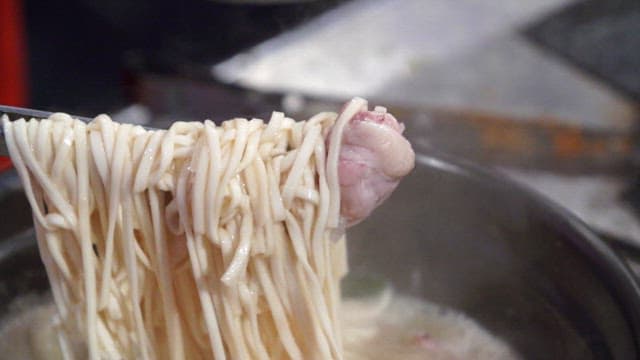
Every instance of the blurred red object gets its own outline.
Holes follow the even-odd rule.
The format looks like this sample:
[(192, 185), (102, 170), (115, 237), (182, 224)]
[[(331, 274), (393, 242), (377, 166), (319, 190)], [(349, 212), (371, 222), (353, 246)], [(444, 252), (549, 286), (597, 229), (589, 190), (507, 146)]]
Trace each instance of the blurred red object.
[(0, 156), (0, 173), (11, 168), (12, 166), (12, 164), (9, 158), (8, 157)]
[[(16, 106), (23, 106), (27, 105), (28, 90), (27, 79), (27, 73), (26, 38), (25, 33), (22, 0), (0, 0), (0, 55), (0, 80), (0, 104)], [(12, 166), (9, 158), (0, 156), (0, 173)]]

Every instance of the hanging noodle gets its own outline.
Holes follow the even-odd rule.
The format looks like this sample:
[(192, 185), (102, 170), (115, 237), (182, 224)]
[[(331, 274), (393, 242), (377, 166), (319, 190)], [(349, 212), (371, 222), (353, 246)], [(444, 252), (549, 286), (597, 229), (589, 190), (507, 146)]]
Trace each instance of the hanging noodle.
[[(339, 320), (340, 280), (346, 272), (345, 239), (331, 240), (334, 228), (339, 225), (340, 196), (336, 172), (342, 127), (365, 103), (360, 99), (352, 100), (338, 119), (335, 113), (322, 113), (304, 122), (296, 122), (276, 112), (266, 125), (262, 120), (232, 119), (218, 126), (208, 120), (203, 123), (176, 122), (170, 129), (149, 131), (137, 126), (115, 123), (103, 114), (87, 125), (64, 114), (53, 114), (48, 120), (3, 120), (6, 142), (33, 211), (40, 252), (47, 271), (57, 309), (56, 325), (61, 349), (66, 359), (343, 359), (343, 350)], [(75, 353), (72, 346), (79, 337), (87, 353)], [(325, 139), (331, 135), (330, 147), (325, 149)]]

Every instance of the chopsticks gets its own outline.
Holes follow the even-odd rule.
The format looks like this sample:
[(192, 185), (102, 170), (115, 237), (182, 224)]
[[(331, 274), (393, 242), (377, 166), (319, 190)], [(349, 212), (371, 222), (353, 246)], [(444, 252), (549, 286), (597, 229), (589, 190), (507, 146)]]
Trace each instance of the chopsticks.
[[(7, 115), (11, 121), (16, 120), (22, 118), (28, 120), (32, 118), (45, 119), (54, 113), (45, 111), (26, 108), (16, 107), (10, 106), (0, 105), (0, 115)], [(4, 136), (3, 128), (0, 124), (0, 156), (7, 156), (9, 155)], [(89, 122), (92, 120), (91, 118), (73, 115), (70, 116), (84, 122)]]
[[(0, 116), (7, 115), (11, 121), (23, 118), (26, 120), (33, 118), (40, 119), (45, 119), (51, 116), (55, 112), (50, 112), (33, 109), (1, 105), (0, 106)], [(0, 123), (0, 156), (9, 156), (8, 149), (6, 145), (4, 133), (2, 125)], [(74, 115), (69, 114), (71, 117), (87, 123), (92, 121), (92, 118)], [(143, 126), (147, 130), (156, 130), (155, 128)]]
[[(24, 118), (27, 120), (33, 118), (42, 119), (46, 119), (54, 113), (52, 112), (42, 111), (33, 109), (17, 107), (10, 106), (0, 105), (0, 114), (6, 114), (10, 120), (15, 120), (20, 118)], [(75, 118), (84, 122), (88, 122), (92, 120), (91, 118), (78, 116), (74, 115), (69, 115), (73, 118)]]

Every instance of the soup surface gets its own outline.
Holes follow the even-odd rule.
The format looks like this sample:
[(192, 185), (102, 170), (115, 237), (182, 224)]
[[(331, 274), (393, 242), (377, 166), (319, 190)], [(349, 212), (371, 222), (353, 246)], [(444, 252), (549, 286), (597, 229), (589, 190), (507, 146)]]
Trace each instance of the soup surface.
[[(373, 296), (348, 298), (343, 301), (344, 341), (346, 360), (424, 360), (504, 360), (521, 359), (518, 355), (503, 342), (489, 333), (478, 324), (461, 313), (421, 300), (395, 293), (388, 288)], [(48, 297), (27, 296), (17, 300), (12, 307), (12, 315), (5, 319), (0, 330), (0, 358), (20, 360), (53, 360), (62, 359), (58, 346), (52, 321), (55, 308)], [(78, 350), (80, 359), (83, 351)]]

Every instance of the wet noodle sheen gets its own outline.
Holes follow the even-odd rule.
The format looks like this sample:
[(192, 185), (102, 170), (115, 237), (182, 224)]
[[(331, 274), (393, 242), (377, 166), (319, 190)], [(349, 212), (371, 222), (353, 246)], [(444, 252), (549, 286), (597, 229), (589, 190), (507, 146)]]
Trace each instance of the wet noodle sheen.
[[(3, 121), (7, 145), (32, 207), (40, 253), (48, 275), (57, 312), (53, 323), (64, 358), (127, 359), (343, 359), (340, 320), (340, 280), (347, 270), (344, 237), (336, 237), (340, 205), (337, 164), (340, 141), (331, 140), (329, 149), (324, 148), (327, 137), (340, 137), (341, 129), (365, 101), (354, 98), (339, 117), (333, 113), (321, 113), (304, 122), (296, 122), (276, 112), (267, 124), (261, 120), (231, 119), (222, 124), (177, 122), (168, 130), (147, 131), (138, 126), (114, 123), (104, 114), (87, 124), (58, 113), (45, 120)], [(73, 343), (79, 336), (87, 353), (78, 353)]]

